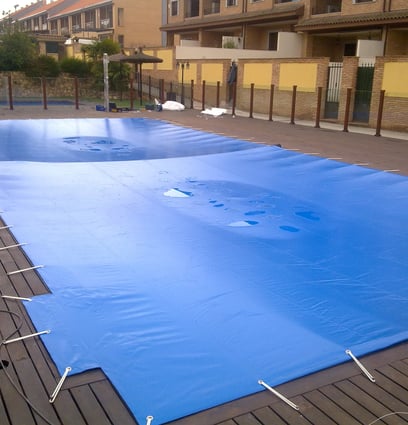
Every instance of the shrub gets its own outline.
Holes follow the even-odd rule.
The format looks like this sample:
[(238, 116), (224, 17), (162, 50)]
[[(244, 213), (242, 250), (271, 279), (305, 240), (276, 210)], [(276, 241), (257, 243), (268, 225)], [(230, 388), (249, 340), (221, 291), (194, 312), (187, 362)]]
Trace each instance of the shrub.
[(30, 77), (57, 77), (60, 73), (60, 67), (58, 62), (53, 57), (44, 55), (40, 55), (29, 64), (31, 65), (24, 70), (25, 74)]
[(69, 74), (72, 76), (80, 77), (81, 78), (90, 76), (91, 72), (91, 64), (87, 61), (76, 58), (64, 58), (60, 63), (61, 71)]

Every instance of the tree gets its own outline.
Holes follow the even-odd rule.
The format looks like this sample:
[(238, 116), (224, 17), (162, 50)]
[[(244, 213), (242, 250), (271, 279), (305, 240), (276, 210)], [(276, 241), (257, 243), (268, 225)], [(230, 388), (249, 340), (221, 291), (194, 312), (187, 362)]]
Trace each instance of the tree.
[(111, 39), (104, 39), (104, 40), (96, 42), (88, 46), (84, 46), (82, 49), (87, 55), (92, 60), (95, 62), (102, 59), (104, 53), (111, 55), (120, 52), (120, 45), (116, 42)]
[[(83, 50), (92, 61), (91, 70), (94, 80), (95, 87), (101, 89), (103, 88), (104, 80), (103, 65), (102, 60), (104, 53), (107, 53), (109, 56), (120, 52), (121, 50), (120, 45), (116, 42), (110, 39), (104, 39), (104, 40), (96, 42), (89, 46), (85, 46)], [(109, 76), (111, 87), (122, 92), (125, 89), (130, 72), (130, 67), (126, 64), (122, 64), (118, 62), (111, 62), (109, 65)]]
[(0, 36), (0, 71), (23, 71), (28, 68), (37, 56), (37, 46), (35, 41), (27, 34), (20, 32), (10, 32)]

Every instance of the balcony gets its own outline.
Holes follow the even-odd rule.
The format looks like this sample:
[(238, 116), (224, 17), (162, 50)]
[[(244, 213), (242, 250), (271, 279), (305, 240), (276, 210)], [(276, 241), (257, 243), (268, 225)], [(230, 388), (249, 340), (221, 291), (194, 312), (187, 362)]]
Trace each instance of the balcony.
[(316, 1), (314, 7), (312, 7), (312, 14), (316, 15), (319, 14), (323, 14), (341, 12), (341, 0), (319, 0), (321, 1)]
[(91, 30), (95, 29), (95, 25), (93, 21), (88, 21), (90, 22), (85, 22), (85, 29), (87, 30)]

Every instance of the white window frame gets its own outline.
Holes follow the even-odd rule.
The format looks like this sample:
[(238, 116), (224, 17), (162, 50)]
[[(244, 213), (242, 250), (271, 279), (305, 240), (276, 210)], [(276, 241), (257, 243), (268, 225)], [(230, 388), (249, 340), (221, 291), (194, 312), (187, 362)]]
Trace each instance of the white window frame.
[[(178, 16), (180, 8), (179, 0), (170, 0), (169, 6), (170, 12), (170, 16)], [(173, 13), (173, 9), (174, 5), (177, 5), (175, 6), (176, 10), (176, 13)]]

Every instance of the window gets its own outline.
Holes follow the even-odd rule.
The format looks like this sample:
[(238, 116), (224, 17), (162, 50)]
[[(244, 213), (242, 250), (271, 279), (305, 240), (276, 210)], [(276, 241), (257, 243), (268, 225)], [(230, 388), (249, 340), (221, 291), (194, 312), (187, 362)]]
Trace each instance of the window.
[(179, 4), (178, 0), (171, 0), (170, 7), (170, 15), (173, 16), (177, 16), (179, 12)]
[(76, 14), (72, 16), (72, 30), (73, 32), (77, 32), (80, 31), (81, 27), (81, 14)]
[(96, 28), (95, 27), (95, 10), (85, 11), (85, 27), (87, 30)]
[(228, 7), (233, 6), (237, 6), (237, 0), (226, 0), (226, 6)]
[(353, 0), (353, 2), (354, 4), (363, 3), (373, 2), (375, 0)]
[(344, 46), (344, 56), (354, 56), (356, 55), (357, 45), (356, 43), (346, 43)]
[(109, 6), (105, 6), (100, 8), (100, 27), (103, 28), (110, 28), (112, 25), (113, 20), (112, 19), (112, 7), (110, 4)]
[(277, 51), (278, 45), (278, 32), (270, 32), (268, 38), (268, 49), (273, 51)]
[(118, 8), (118, 26), (124, 26), (124, 8)]
[(118, 35), (118, 42), (121, 48), (124, 48), (124, 35)]

